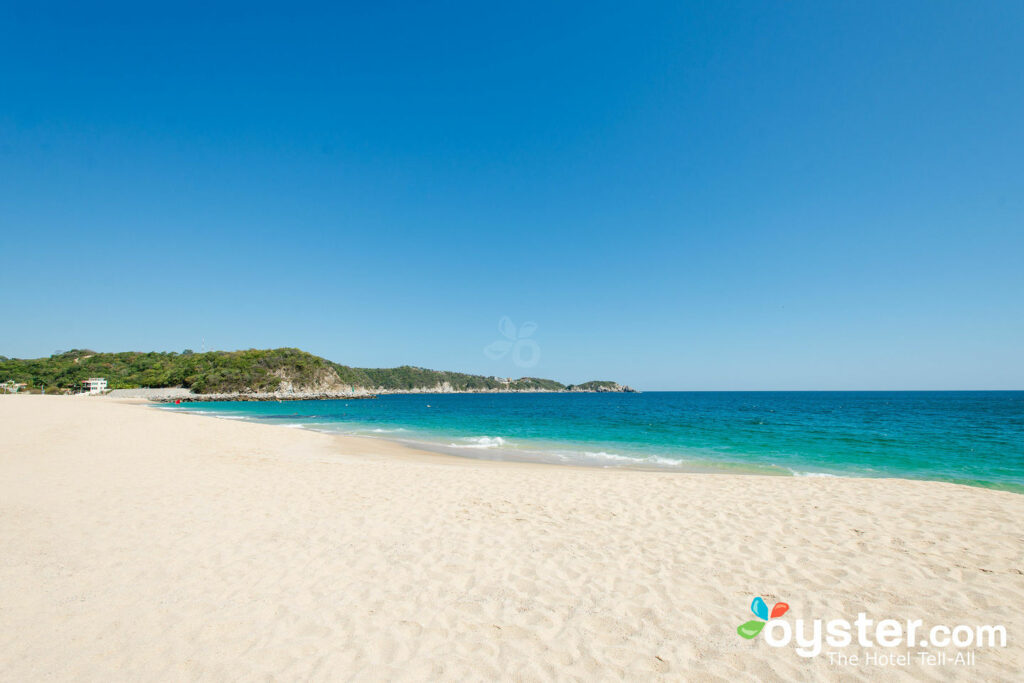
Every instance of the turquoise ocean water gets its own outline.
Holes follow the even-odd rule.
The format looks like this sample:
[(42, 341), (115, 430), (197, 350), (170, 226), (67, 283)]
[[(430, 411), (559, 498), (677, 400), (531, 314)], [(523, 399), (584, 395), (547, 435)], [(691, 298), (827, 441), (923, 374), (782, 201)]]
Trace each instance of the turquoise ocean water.
[(181, 410), (329, 432), (388, 438), (447, 453), (470, 457), (615, 467), (631, 466), (686, 471), (748, 472), (802, 476), (856, 476), (930, 479), (1024, 492), (1024, 392), (647, 392), (635, 394), (446, 394), (390, 395), (371, 400), (197, 403), (168, 406), (169, 410)]

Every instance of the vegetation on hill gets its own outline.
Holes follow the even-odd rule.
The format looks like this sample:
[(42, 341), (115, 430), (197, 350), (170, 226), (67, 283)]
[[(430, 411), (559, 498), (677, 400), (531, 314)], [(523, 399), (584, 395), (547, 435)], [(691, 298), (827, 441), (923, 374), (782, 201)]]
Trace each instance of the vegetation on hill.
[[(26, 382), (31, 390), (44, 388), (48, 391), (78, 388), (82, 380), (92, 377), (106, 377), (110, 389), (144, 387), (149, 388), (186, 387), (197, 393), (274, 392), (288, 386), (297, 391), (341, 391), (355, 388), (373, 391), (422, 391), (442, 387), (452, 391), (564, 391), (568, 387), (553, 380), (529, 377), (505, 381), (498, 378), (404, 366), (387, 369), (355, 368), (338, 364), (294, 348), (282, 348), (267, 350), (219, 351), (195, 353), (190, 350), (182, 352), (139, 352), (99, 353), (87, 350), (73, 350), (38, 359), (13, 359), (0, 356), (0, 381)], [(587, 382), (575, 390), (596, 390), (598, 384), (614, 385), (614, 382)], [(580, 389), (594, 384), (595, 389)]]
[(87, 350), (74, 350), (39, 359), (9, 359), (0, 361), (0, 381), (7, 379), (26, 383), (33, 388), (77, 388), (82, 380), (92, 377), (106, 377), (109, 388), (162, 387), (182, 386), (197, 392), (275, 391), (285, 373), (296, 385), (314, 382), (318, 373), (329, 369), (333, 365), (323, 359), (296, 349), (286, 349), (196, 353), (187, 350), (183, 353), (148, 352), (97, 353)]
[(517, 380), (513, 380), (509, 385), (512, 390), (533, 391), (562, 391), (566, 390), (567, 386), (554, 380), (530, 377), (526, 377)]

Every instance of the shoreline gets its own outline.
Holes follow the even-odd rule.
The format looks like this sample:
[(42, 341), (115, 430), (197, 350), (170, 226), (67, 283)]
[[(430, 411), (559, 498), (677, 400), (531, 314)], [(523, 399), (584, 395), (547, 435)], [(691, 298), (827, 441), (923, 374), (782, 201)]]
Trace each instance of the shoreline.
[[(799, 475), (785, 472), (769, 473), (738, 465), (732, 470), (723, 465), (720, 469), (696, 467), (689, 469), (667, 465), (645, 464), (639, 460), (635, 463), (610, 464), (602, 465), (595, 463), (531, 459), (525, 457), (497, 458), (483, 457), (482, 453), (493, 452), (489, 449), (447, 445), (440, 442), (421, 441), (377, 434), (357, 434), (341, 433), (325, 429), (317, 429), (300, 424), (286, 425), (269, 424), (246, 416), (238, 417), (185, 409), (172, 409), (167, 412), (290, 429), (295, 429), (324, 435), (343, 440), (352, 439), (366, 439), (393, 444), (421, 454), (425, 457), (440, 457), (484, 463), (511, 464), (544, 467), (566, 467), (590, 470), (632, 471), (668, 474), (720, 474), (725, 475), (786, 477)], [(137, 399), (139, 403), (162, 409), (167, 403)], [(514, 451), (500, 447), (492, 450), (515, 455)], [(458, 439), (458, 435), (446, 436), (443, 440)]]
[[(403, 457), (407, 460), (428, 463), (433, 461), (470, 466), (477, 464), (484, 466), (507, 466), (537, 468), (541, 471), (551, 467), (600, 472), (629, 472), (670, 476), (711, 477), (761, 477), (767, 479), (834, 479), (867, 482), (881, 481), (935, 484), (973, 490), (998, 492), (1017, 496), (1022, 494), (1013, 490), (932, 479), (920, 479), (892, 476), (869, 477), (852, 475), (784, 472), (771, 473), (749, 469), (737, 464), (736, 470), (694, 469), (676, 469), (666, 466), (634, 464), (610, 465), (513, 459), (493, 459), (471, 454), (474, 449), (467, 449), (465, 455), (462, 450), (446, 449), (444, 445), (373, 434), (347, 434), (298, 426), (269, 424), (256, 420), (183, 410), (170, 410), (172, 414), (189, 415), (232, 422), (240, 422), (285, 430), (300, 431), (323, 435), (336, 440), (340, 450), (362, 441), (385, 444), (396, 448), (388, 451), (388, 457)], [(162, 403), (143, 400), (136, 404), (157, 407)]]
[[(759, 477), (769, 480), (835, 480), (859, 482), (905, 482), (909, 484), (930, 484), (953, 487), (971, 491), (981, 491), (1018, 496), (1018, 491), (932, 479), (921, 479), (891, 476), (873, 477), (850, 475), (802, 475), (791, 472), (767, 473), (748, 470), (726, 471), (678, 470), (655, 466), (647, 467), (635, 465), (607, 466), (573, 463), (492, 459), (431, 448), (434, 444), (371, 434), (346, 434), (308, 428), (303, 426), (277, 425), (240, 417), (236, 418), (196, 411), (162, 409), (159, 411), (174, 415), (221, 421), (234, 424), (238, 423), (277, 430), (282, 433), (299, 432), (323, 436), (333, 441), (337, 452), (352, 451), (397, 457), (426, 464), (441, 462), (466, 466), (534, 468), (543, 471), (551, 468), (593, 472), (617, 472), (690, 477)], [(111, 397), (113, 402), (121, 405), (160, 408), (168, 402), (142, 398), (122, 398)], [(40, 396), (47, 399), (67, 397)]]
[[(10, 539), (0, 571), (0, 641), (4, 648), (0, 680), (261, 678), (308, 679), (498, 679), (511, 670), (526, 678), (848, 680), (899, 679), (1012, 680), (1024, 665), (1024, 616), (1017, 607), (1024, 599), (1024, 498), (1012, 493), (931, 481), (669, 473), (475, 460), (420, 451), (377, 438), (349, 437), (193, 414), (171, 415), (142, 401), (91, 401), (45, 397), (0, 397), (0, 530)], [(755, 595), (789, 604), (793, 619), (827, 619), (865, 612), (875, 619), (925, 619), (928, 624), (1002, 624), (1010, 635), (1007, 648), (981, 648), (972, 667), (842, 667), (736, 635)], [(852, 645), (846, 654), (869, 652)]]
[[(1024, 491), (1016, 485), (997, 482), (944, 479), (931, 477), (912, 477), (889, 474), (878, 476), (867, 476), (855, 473), (810, 471), (800, 471), (780, 465), (734, 462), (695, 455), (691, 458), (672, 459), (656, 455), (649, 455), (654, 461), (645, 461), (639, 454), (635, 457), (625, 455), (601, 453), (588, 458), (592, 452), (570, 448), (585, 442), (553, 442), (542, 446), (540, 450), (515, 448), (502, 446), (484, 447), (446, 443), (466, 437), (458, 434), (436, 434), (437, 440), (406, 438), (376, 434), (348, 434), (296, 423), (280, 426), (345, 438), (365, 438), (385, 441), (423, 452), (461, 459), (474, 460), (482, 462), (509, 462), (535, 465), (648, 472), (671, 474), (708, 474), (794, 478), (828, 478), (878, 480), (925, 481), (1024, 495)], [(168, 412), (176, 412), (277, 427), (248, 415), (230, 416), (196, 410), (171, 408)], [(560, 445), (569, 447), (578, 460), (570, 460), (558, 455)], [(168, 406), (168, 401), (147, 401), (156, 407)], [(401, 425), (399, 431), (409, 428)], [(487, 457), (489, 453), (500, 457)]]

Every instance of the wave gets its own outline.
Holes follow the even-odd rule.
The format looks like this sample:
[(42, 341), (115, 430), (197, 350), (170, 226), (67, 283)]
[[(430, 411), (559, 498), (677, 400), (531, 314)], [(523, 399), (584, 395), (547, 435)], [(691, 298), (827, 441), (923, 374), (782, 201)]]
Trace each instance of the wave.
[(586, 458), (598, 460), (604, 460), (616, 462), (636, 463), (641, 459), (622, 455), (615, 453), (610, 453), (602, 451), (596, 452), (588, 451), (584, 451), (582, 455)]
[(583, 451), (583, 460), (593, 460), (626, 465), (655, 465), (661, 467), (681, 467), (685, 464), (682, 460), (653, 455), (642, 456), (640, 455), (632, 456), (624, 455), (602, 451), (595, 452), (591, 451)]
[(834, 474), (820, 472), (816, 472), (800, 471), (788, 468), (794, 477), (820, 477), (837, 478), (841, 476)]
[(496, 437), (483, 436), (479, 437), (469, 437), (465, 439), (471, 443), (460, 444), (452, 443), (447, 445), (450, 447), (459, 448), (487, 449), (510, 445), (507, 441), (501, 437)]

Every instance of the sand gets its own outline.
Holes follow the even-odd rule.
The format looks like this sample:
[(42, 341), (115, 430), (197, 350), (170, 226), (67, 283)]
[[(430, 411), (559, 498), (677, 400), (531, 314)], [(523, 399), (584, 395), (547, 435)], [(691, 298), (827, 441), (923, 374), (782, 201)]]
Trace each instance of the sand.
[[(0, 396), (0, 681), (68, 680), (609, 680), (821, 680), (1019, 680), (1024, 666), (1024, 496), (933, 482), (662, 473), (497, 463), (424, 454), (392, 443), (168, 412), (97, 397)], [(1002, 624), (1009, 634), (1007, 648), (974, 648), (974, 665), (831, 665), (825, 655), (809, 658), (736, 635), (755, 594), (792, 605), (786, 619), (853, 618), (862, 611), (874, 618), (921, 619), (927, 624)], [(864, 655), (868, 649), (852, 646), (841, 652)]]

